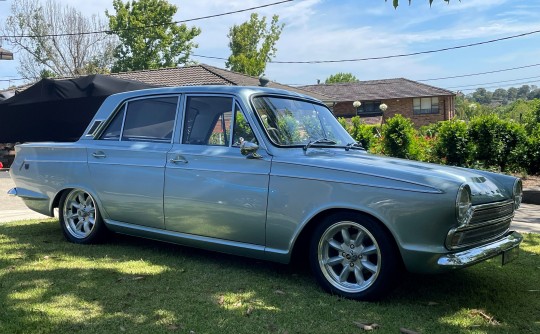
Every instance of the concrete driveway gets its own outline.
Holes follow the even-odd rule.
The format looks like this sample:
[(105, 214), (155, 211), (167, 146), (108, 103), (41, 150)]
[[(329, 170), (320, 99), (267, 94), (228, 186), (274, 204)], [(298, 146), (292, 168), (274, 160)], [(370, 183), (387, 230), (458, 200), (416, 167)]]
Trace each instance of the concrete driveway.
[(32, 219), (44, 219), (51, 218), (28, 209), (20, 198), (6, 195), (8, 190), (14, 187), (14, 185), (7, 171), (0, 171), (0, 223), (12, 221)]
[[(45, 219), (50, 218), (30, 210), (26, 207), (21, 199), (7, 195), (7, 191), (15, 186), (14, 185), (7, 171), (0, 171), (0, 223), (5, 222), (30, 219)], [(540, 233), (540, 205), (528, 204), (523, 204), (516, 213), (514, 220), (512, 224), (513, 228), (518, 231), (528, 233)]]

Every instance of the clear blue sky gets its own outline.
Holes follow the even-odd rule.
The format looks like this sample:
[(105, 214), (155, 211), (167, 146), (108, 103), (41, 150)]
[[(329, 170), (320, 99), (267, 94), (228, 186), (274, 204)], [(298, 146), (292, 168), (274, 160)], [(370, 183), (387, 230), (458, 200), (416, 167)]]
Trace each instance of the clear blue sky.
[[(409, 7), (407, 0), (402, 0), (397, 10), (393, 8), (392, 1), (376, 0), (298, 0), (288, 3), (264, 8), (256, 11), (261, 15), (271, 16), (276, 13), (286, 26), (278, 43), (276, 61), (338, 60), (385, 56), (426, 51), (480, 42), (540, 30), (540, 1), (518, 0), (451, 0), (450, 4), (436, 0), (430, 9), (427, 0), (414, 0)], [(498, 70), (536, 64), (540, 64), (540, 32), (526, 36), (484, 45), (436, 53), (391, 59), (323, 64), (268, 64), (266, 74), (271, 80), (286, 84), (315, 84), (318, 78), (322, 81), (335, 72), (351, 72), (361, 80), (367, 80), (402, 77), (414, 80), (419, 80)], [(425, 82), (439, 87), (469, 92), (478, 87), (484, 86), (491, 90), (500, 87), (520, 86), (524, 84), (540, 85), (540, 65), (522, 69), (491, 74)], [(203, 33), (195, 39), (199, 46), (194, 52), (200, 55), (228, 58), (229, 54), (227, 34), (230, 26), (244, 22), (249, 18), (250, 13), (246, 12), (210, 19), (195, 21), (188, 24), (200, 27)], [(275, 2), (279, 0), (241, 0), (221, 1), (199, 0), (169, 0), (180, 8), (175, 19), (181, 20), (232, 11)], [(99, 14), (103, 17), (106, 9), (112, 10), (112, 0), (63, 0), (58, 2), (72, 5), (86, 14)], [(0, 80), (19, 78), (17, 61), (0, 61)], [(12, 0), (0, 1), (0, 24), (4, 25)], [(225, 68), (225, 61), (193, 57), (195, 61)], [(5, 42), (2, 47), (14, 51), (12, 46)], [(0, 88), (5, 88), (9, 82), (0, 81)], [(514, 80), (510, 82), (496, 82)]]

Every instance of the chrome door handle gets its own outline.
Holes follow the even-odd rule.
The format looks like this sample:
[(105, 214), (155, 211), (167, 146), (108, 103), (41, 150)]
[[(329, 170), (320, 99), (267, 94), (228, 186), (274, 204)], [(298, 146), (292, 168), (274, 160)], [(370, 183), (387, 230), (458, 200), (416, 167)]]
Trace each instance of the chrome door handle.
[(104, 152), (100, 151), (96, 152), (93, 152), (92, 155), (94, 158), (105, 158), (106, 156), (106, 154)]
[(182, 156), (178, 155), (175, 157), (170, 159), (170, 162), (173, 163), (177, 164), (178, 163), (188, 163), (188, 160)]

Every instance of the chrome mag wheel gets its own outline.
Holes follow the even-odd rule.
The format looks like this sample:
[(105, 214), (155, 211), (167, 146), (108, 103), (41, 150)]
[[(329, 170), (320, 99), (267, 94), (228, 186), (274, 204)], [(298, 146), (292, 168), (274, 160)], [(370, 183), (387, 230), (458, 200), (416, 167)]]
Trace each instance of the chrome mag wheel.
[(321, 272), (329, 283), (338, 290), (350, 294), (355, 294), (363, 291), (369, 288), (376, 280), (381, 270), (381, 251), (376, 239), (368, 229), (358, 223), (351, 221), (340, 221), (331, 225), (324, 231), (319, 240), (317, 249), (318, 261)]
[(96, 221), (98, 214), (95, 202), (91, 195), (82, 190), (75, 189), (71, 191), (63, 201), (62, 210), (62, 220), (66, 231), (71, 236), (78, 239), (84, 239), (89, 237), (96, 227)]

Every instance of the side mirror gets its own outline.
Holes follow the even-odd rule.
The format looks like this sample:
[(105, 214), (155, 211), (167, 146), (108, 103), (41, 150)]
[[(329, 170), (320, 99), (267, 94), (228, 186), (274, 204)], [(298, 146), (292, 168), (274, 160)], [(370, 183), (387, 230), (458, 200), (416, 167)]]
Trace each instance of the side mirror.
[(246, 141), (242, 141), (241, 145), (240, 146), (240, 151), (242, 155), (246, 156), (246, 158), (251, 159), (259, 159), (263, 157), (256, 152), (260, 148), (257, 144)]

